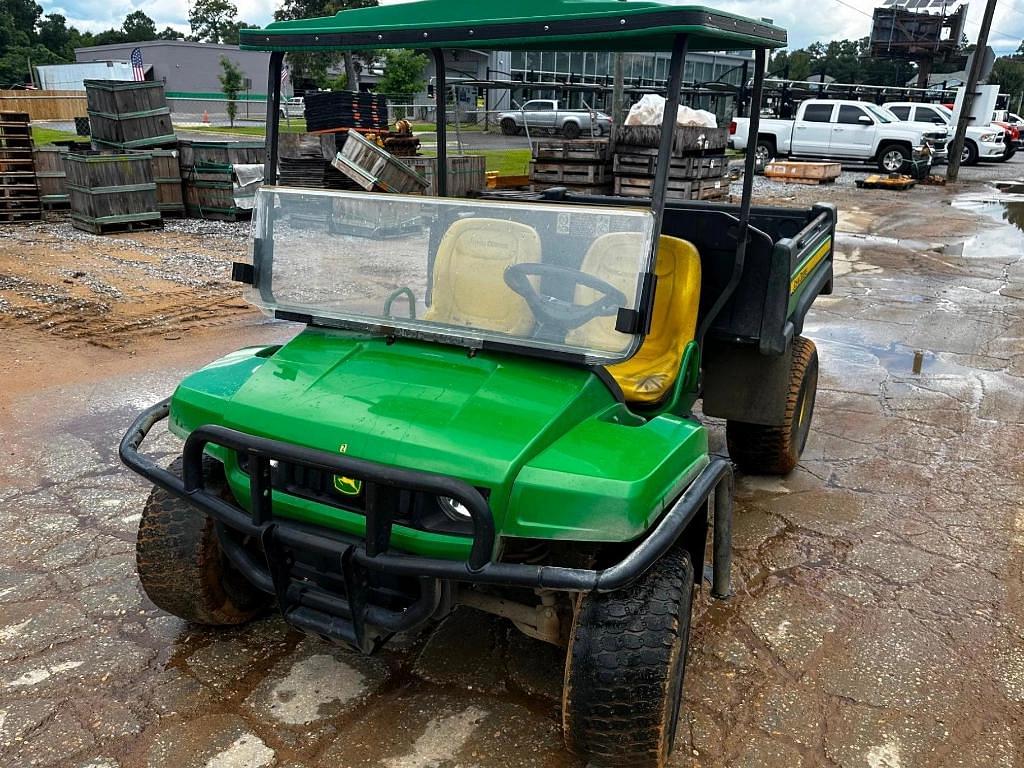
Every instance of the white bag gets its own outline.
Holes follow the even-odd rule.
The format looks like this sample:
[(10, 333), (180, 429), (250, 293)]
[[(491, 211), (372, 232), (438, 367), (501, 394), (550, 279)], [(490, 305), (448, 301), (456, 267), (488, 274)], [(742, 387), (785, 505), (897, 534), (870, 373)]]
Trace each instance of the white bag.
[[(638, 102), (631, 107), (624, 124), (628, 126), (659, 126), (663, 123), (666, 99), (660, 95), (652, 94), (645, 94)], [(684, 126), (695, 126), (713, 128), (717, 127), (717, 120), (715, 114), (702, 110), (695, 110), (686, 106), (680, 106), (677, 115), (677, 125)]]

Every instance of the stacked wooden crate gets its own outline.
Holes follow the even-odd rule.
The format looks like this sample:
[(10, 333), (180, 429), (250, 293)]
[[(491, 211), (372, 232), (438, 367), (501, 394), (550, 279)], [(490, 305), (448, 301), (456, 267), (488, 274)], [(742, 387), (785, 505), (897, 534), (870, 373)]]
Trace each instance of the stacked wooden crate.
[(264, 164), (265, 148), (264, 142), (252, 141), (225, 142), (221, 141), (180, 141), (179, 169), (185, 192), (185, 205), (188, 215), (205, 219), (243, 220), (251, 216), (251, 208), (239, 205), (235, 197), (235, 182), (234, 165)]
[(66, 173), (63, 160), (68, 153), (67, 147), (48, 146), (36, 147), (33, 151), (37, 182), (40, 194), (40, 199), (44, 208), (53, 209), (62, 209), (70, 206), (70, 200), (66, 184)]
[[(449, 155), (447, 159), (448, 169), (446, 185), (448, 197), (466, 197), (485, 189), (487, 185), (486, 168), (486, 157), (482, 155)], [(436, 181), (437, 173), (437, 157), (416, 157), (401, 157), (400, 161), (428, 181), (428, 186), (423, 193), (429, 196), (434, 196), (438, 194)]]
[[(727, 128), (677, 127), (673, 140), (666, 196), (670, 200), (706, 200), (722, 198), (728, 196), (729, 184), (727, 179), (728, 163), (725, 154), (728, 138)], [(620, 132), (614, 158), (615, 195), (649, 198), (652, 192), (657, 162), (660, 126), (625, 126)]]
[(613, 180), (609, 142), (605, 139), (563, 140), (540, 140), (534, 143), (529, 174), (531, 191), (541, 191), (555, 187), (564, 187), (577, 194), (604, 195), (611, 192)]
[(85, 86), (93, 149), (102, 150), (126, 151), (132, 149), (171, 147), (176, 141), (162, 83), (100, 80), (85, 80)]
[(157, 204), (162, 216), (167, 217), (183, 217), (185, 213), (183, 186), (180, 175), (179, 158), (179, 150), (165, 149), (155, 149), (146, 152), (150, 159), (150, 165), (157, 193)]
[(16, 112), (0, 112), (0, 224), (41, 220), (42, 209), (35, 171), (29, 114)]
[(64, 158), (73, 224), (76, 228), (95, 234), (158, 228), (162, 226), (161, 214), (157, 202), (157, 186), (154, 182), (148, 153), (118, 154), (114, 155), (94, 153), (84, 154), (70, 153)]

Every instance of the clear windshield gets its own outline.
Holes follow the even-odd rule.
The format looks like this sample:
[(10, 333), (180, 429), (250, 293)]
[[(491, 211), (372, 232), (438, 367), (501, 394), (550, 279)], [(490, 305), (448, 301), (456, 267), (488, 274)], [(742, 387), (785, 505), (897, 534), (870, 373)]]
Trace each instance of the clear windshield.
[(418, 336), (478, 347), (488, 341), (579, 355), (589, 362), (610, 363), (629, 358), (640, 342), (632, 323), (653, 251), (653, 215), (647, 209), (438, 198), (266, 187), (258, 193), (253, 223), (255, 282), (249, 298), (266, 311), (293, 313), (343, 327)]
[(863, 105), (876, 117), (883, 123), (890, 123), (899, 122), (895, 115), (883, 108), (873, 104), (865, 103)]

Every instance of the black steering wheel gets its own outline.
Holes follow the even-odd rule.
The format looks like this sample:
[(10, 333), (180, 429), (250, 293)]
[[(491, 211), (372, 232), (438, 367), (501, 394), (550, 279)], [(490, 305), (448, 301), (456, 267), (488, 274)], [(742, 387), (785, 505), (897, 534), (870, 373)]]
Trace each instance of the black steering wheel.
[[(597, 317), (615, 315), (621, 307), (625, 307), (627, 303), (625, 294), (609, 283), (591, 274), (570, 268), (540, 263), (521, 263), (508, 266), (504, 273), (505, 282), (513, 291), (523, 297), (541, 326), (554, 326), (563, 331), (569, 331)], [(552, 296), (541, 294), (530, 281), (529, 277), (567, 279), (574, 285), (581, 285), (592, 289), (599, 294), (597, 300), (585, 305), (580, 305)]]

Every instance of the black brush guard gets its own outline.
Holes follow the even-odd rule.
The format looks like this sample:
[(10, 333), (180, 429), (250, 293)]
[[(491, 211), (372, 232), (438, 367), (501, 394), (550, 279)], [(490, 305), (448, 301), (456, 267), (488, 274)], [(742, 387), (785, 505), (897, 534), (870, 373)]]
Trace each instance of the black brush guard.
[[(644, 538), (622, 560), (602, 570), (494, 562), (495, 530), (490, 507), (478, 490), (456, 478), (394, 467), (255, 436), (212, 424), (199, 427), (188, 436), (183, 449), (183, 478), (178, 477), (139, 452), (142, 443), (153, 426), (170, 415), (169, 398), (140, 413), (120, 443), (119, 456), (128, 467), (165, 490), (180, 497), (214, 518), (222, 547), (235, 566), (254, 586), (274, 596), (285, 619), (303, 631), (371, 653), (393, 633), (411, 630), (432, 618), (450, 595), (451, 582), (459, 582), (575, 592), (612, 592), (636, 580), (672, 547), (714, 493), (713, 596), (724, 599), (730, 592), (732, 506), (732, 470), (729, 462), (715, 456)], [(272, 460), (363, 480), (366, 488), (366, 537), (358, 538), (329, 529), (274, 516), (272, 506)], [(470, 514), (474, 539), (468, 560), (461, 561), (419, 556), (391, 548), (393, 494), (403, 489), (445, 496), (463, 504)], [(204, 487), (202, 465), (205, 448), (210, 443), (247, 455), (250, 482), (251, 512), (229, 502)], [(380, 588), (379, 578), (399, 578), (418, 583), (418, 589), (399, 592)], [(331, 565), (313, 569), (320, 578), (308, 579), (309, 562)]]

